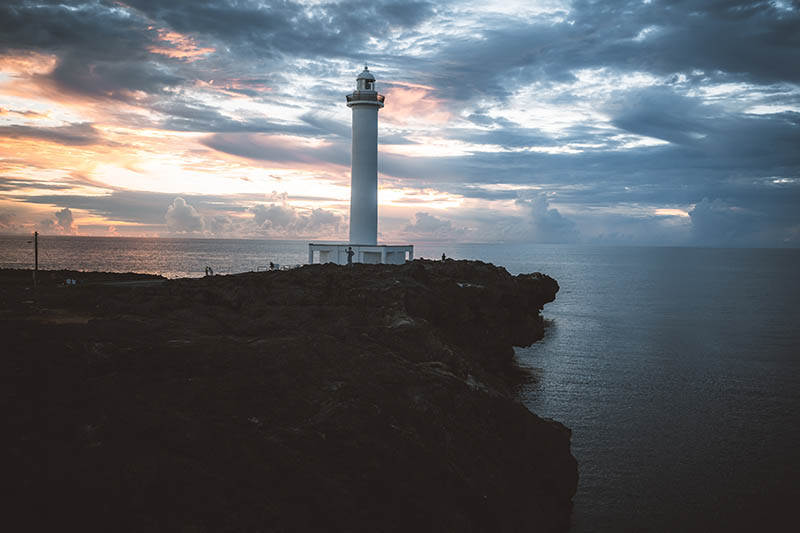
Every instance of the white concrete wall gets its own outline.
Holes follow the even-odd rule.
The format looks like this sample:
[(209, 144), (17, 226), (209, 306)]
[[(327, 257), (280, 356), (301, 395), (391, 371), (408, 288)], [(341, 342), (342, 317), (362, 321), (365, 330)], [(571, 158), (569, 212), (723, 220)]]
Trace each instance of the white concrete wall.
[(381, 252), (375, 252), (365, 251), (360, 253), (360, 261), (358, 262), (369, 264), (381, 264), (381, 256), (382, 258)]
[(331, 262), (342, 265), (347, 264), (347, 249), (351, 247), (354, 253), (353, 258), (353, 263), (392, 264), (402, 264), (407, 260), (414, 260), (413, 245), (380, 245), (364, 246), (341, 244), (309, 243), (309, 264), (313, 264), (315, 260), (315, 253), (319, 263)]
[(353, 244), (377, 245), (378, 200), (377, 161), (378, 105), (357, 104), (352, 106), (353, 117), (352, 124), (352, 161), (349, 242)]
[(406, 255), (407, 255), (405, 251), (401, 252), (387, 252), (386, 259), (383, 263), (390, 264), (404, 264), (406, 260)]

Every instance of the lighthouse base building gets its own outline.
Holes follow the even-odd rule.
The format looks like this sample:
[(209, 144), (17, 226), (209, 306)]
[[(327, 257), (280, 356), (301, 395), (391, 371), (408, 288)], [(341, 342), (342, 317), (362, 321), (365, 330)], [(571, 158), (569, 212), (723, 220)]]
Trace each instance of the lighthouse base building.
[(308, 263), (326, 263), (330, 262), (342, 265), (347, 264), (349, 248), (353, 251), (352, 263), (386, 264), (401, 264), (413, 259), (413, 245), (365, 245), (310, 243), (308, 253)]
[(347, 262), (381, 264), (401, 264), (408, 260), (413, 260), (413, 245), (378, 245), (377, 240), (378, 202), (377, 144), (378, 130), (378, 112), (384, 105), (385, 97), (376, 91), (374, 77), (366, 67), (357, 78), (355, 91), (347, 96), (347, 106), (352, 109), (352, 142), (350, 222), (349, 244), (334, 244), (310, 243), (308, 262), (347, 264)]

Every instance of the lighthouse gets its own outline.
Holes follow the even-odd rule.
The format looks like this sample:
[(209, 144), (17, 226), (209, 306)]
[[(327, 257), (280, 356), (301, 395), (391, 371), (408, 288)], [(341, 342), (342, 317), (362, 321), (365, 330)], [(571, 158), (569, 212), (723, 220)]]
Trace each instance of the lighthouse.
[(366, 66), (356, 79), (356, 90), (346, 96), (348, 107), (352, 109), (352, 139), (351, 186), (349, 242), (353, 244), (377, 245), (378, 200), (377, 141), (378, 137), (378, 112), (384, 105), (384, 96), (375, 91), (375, 79)]
[(351, 93), (346, 95), (347, 106), (352, 109), (352, 142), (349, 240), (348, 244), (309, 243), (309, 263), (313, 263), (317, 251), (320, 263), (331, 262), (339, 264), (347, 264), (350, 257), (353, 263), (382, 263), (401, 264), (407, 260), (413, 260), (413, 245), (379, 245), (377, 241), (378, 213), (378, 112), (384, 105), (385, 97), (377, 92), (375, 84), (376, 80), (366, 65), (356, 79), (356, 89)]

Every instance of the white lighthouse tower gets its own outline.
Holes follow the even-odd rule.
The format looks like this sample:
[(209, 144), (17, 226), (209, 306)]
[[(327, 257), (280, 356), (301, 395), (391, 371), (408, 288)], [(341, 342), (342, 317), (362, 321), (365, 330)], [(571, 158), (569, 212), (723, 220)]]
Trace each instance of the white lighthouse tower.
[(319, 251), (319, 263), (332, 262), (340, 264), (347, 264), (349, 255), (353, 262), (402, 264), (406, 259), (413, 260), (413, 245), (377, 245), (378, 209), (378, 111), (384, 107), (385, 97), (377, 92), (375, 85), (375, 78), (366, 65), (356, 79), (356, 90), (346, 96), (347, 104), (352, 110), (352, 146), (349, 245), (333, 244), (309, 243), (309, 263), (314, 263), (314, 252)]
[(352, 109), (352, 140), (351, 187), (349, 242), (352, 244), (377, 245), (378, 199), (377, 156), (378, 112), (384, 105), (384, 96), (375, 91), (375, 79), (366, 66), (356, 79), (356, 90), (347, 96), (347, 106)]

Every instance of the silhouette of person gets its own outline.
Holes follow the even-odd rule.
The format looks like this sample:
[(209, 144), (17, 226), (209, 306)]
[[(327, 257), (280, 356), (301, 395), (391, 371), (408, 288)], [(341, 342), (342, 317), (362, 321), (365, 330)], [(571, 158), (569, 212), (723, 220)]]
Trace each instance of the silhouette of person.
[(446, 256), (445, 253), (442, 253), (441, 260), (444, 262), (446, 260)]
[(353, 255), (354, 257), (354, 252), (352, 249), (352, 247), (348, 247), (347, 252), (346, 250), (347, 256), (347, 266), (352, 266), (353, 262), (352, 261)]

